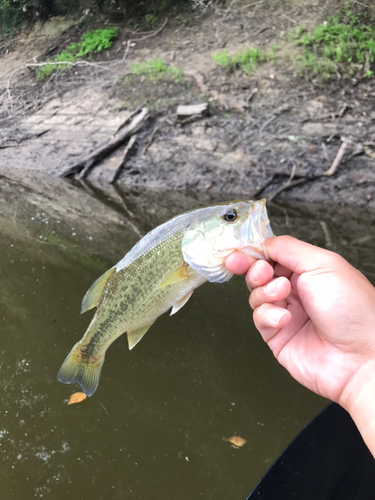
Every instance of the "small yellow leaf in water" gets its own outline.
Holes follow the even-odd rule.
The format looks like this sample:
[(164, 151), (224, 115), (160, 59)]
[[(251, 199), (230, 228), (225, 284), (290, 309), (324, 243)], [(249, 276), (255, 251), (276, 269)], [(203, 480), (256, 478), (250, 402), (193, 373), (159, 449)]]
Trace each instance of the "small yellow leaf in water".
[(72, 404), (79, 403), (85, 399), (87, 398), (86, 394), (82, 392), (77, 392), (71, 395), (67, 404), (69, 405)]
[(240, 447), (245, 446), (243, 445), (247, 443), (247, 440), (239, 436), (233, 436), (231, 437), (226, 439), (226, 440), (236, 447)]

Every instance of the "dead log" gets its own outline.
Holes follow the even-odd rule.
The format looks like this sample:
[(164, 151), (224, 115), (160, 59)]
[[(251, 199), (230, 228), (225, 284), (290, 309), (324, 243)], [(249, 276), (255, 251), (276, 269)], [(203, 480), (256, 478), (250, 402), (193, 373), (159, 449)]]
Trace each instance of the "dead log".
[(105, 157), (119, 146), (130, 136), (137, 132), (148, 119), (150, 117), (148, 108), (144, 107), (140, 112), (132, 117), (128, 125), (126, 125), (110, 140), (88, 155), (80, 159), (74, 164), (63, 171), (59, 176), (62, 177), (67, 177), (78, 173), (78, 180), (83, 179), (96, 163)]
[(179, 121), (185, 121), (185, 120), (193, 117), (195, 118), (199, 118), (204, 116), (207, 112), (208, 108), (208, 104), (206, 103), (200, 103), (202, 104), (186, 105), (179, 105), (177, 108), (177, 117)]

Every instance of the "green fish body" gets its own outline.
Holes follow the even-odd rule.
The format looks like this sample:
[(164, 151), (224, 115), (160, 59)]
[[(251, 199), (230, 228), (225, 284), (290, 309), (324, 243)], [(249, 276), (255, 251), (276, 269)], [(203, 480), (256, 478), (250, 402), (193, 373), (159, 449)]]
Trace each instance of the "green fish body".
[(226, 282), (233, 276), (224, 266), (225, 257), (237, 249), (259, 258), (266, 258), (263, 241), (272, 234), (265, 207), (265, 200), (255, 201), (240, 201), (200, 209), (178, 216), (153, 230), (140, 240), (120, 262), (95, 281), (83, 299), (81, 313), (91, 309), (96, 306), (97, 310), (84, 336), (73, 348), (62, 365), (58, 374), (58, 380), (64, 383), (78, 383), (87, 396), (91, 396), (97, 388), (106, 351), (117, 338), (126, 332), (130, 350), (136, 345), (159, 316), (172, 307), (171, 315), (175, 313), (188, 301), (194, 290), (207, 281), (214, 282)]

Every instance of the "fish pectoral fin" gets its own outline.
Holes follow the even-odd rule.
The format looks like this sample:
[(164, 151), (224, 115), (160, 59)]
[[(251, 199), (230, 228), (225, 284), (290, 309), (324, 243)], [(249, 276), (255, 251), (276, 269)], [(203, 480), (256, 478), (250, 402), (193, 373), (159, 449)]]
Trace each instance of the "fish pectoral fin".
[(191, 296), (194, 291), (193, 289), (192, 291), (187, 293), (184, 297), (179, 300), (173, 305), (170, 315), (172, 315), (178, 312), (187, 302)]
[(127, 334), (129, 348), (130, 350), (141, 340), (153, 323), (149, 324), (141, 327), (135, 330), (133, 330), (126, 332)]
[(184, 265), (173, 271), (167, 275), (157, 287), (156, 287), (154, 291), (165, 287), (166, 286), (183, 281), (188, 278), (187, 269), (189, 267), (188, 264), (184, 263)]
[(99, 277), (92, 285), (86, 293), (82, 301), (81, 308), (81, 314), (95, 307), (98, 303), (102, 294), (104, 288), (109, 279), (117, 267), (113, 267)]

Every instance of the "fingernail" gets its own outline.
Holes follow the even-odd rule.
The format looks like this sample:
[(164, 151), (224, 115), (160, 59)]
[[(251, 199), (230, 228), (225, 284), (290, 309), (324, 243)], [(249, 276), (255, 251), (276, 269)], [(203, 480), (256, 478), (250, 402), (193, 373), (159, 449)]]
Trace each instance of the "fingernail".
[(256, 283), (258, 281), (259, 277), (256, 267), (254, 268), (255, 267), (251, 268), (249, 272), (249, 276), (251, 281)]
[(281, 318), (284, 316), (285, 313), (286, 312), (279, 309), (271, 309), (267, 311), (266, 315), (269, 322), (277, 326)]
[(277, 285), (276, 281), (271, 281), (263, 287), (263, 288), (266, 293), (267, 294), (274, 295), (276, 291), (276, 287)]

